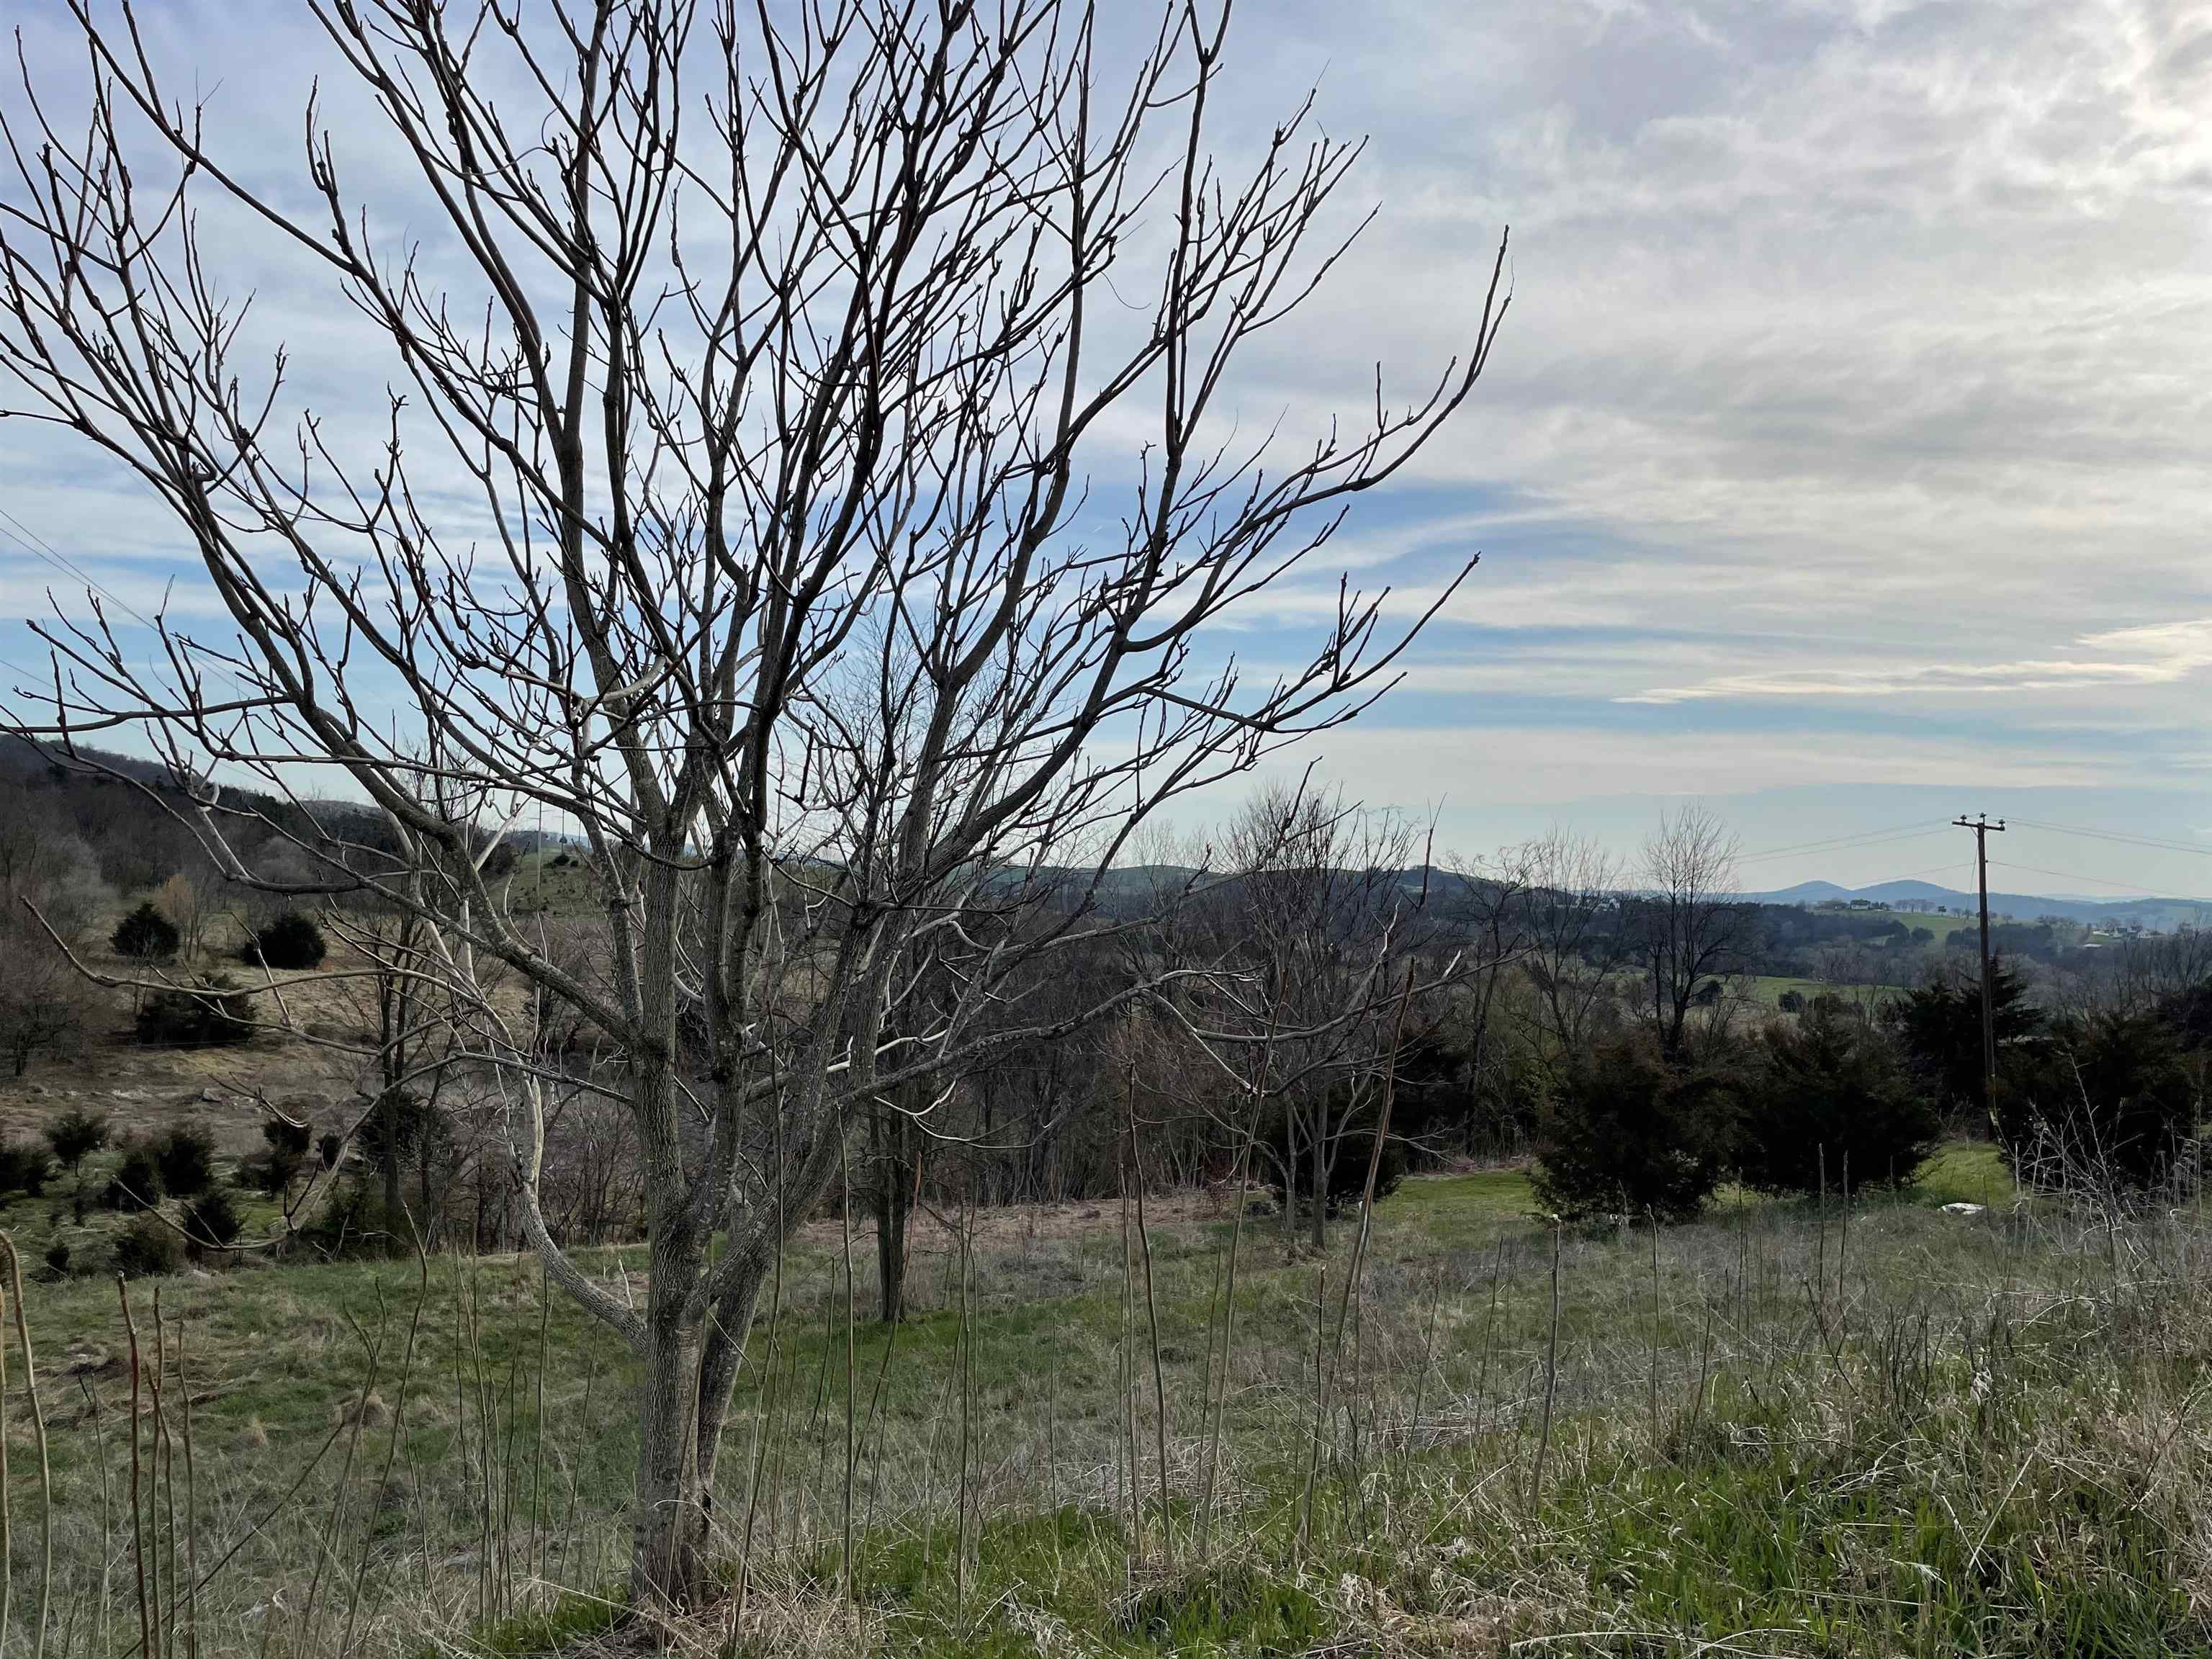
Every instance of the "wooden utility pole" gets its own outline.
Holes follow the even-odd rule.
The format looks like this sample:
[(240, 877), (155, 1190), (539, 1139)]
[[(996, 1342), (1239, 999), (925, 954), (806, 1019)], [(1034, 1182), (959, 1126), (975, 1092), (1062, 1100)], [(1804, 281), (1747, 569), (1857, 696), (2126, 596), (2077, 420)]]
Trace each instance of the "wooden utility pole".
[(1978, 895), (1983, 1064), (1985, 1107), (1994, 1127), (1996, 1121), (1996, 1048), (1994, 1026), (1992, 963), (1990, 950), (1987, 872), (1986, 834), (2005, 831), (2004, 820), (1990, 825), (1984, 813), (1970, 821), (1963, 815), (1953, 821), (1955, 826), (1971, 830), (1976, 834)]

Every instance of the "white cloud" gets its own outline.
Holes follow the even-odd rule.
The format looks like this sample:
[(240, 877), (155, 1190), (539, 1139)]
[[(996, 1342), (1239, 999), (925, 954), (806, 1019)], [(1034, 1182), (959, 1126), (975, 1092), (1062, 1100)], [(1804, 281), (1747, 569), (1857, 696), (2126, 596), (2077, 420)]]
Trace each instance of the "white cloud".
[[(1729, 793), (1840, 774), (1865, 784), (2086, 787), (2139, 766), (2200, 769), (2204, 671), (2212, 665), (2212, 470), (2204, 466), (2212, 307), (2212, 11), (2183, 0), (1577, 0), (1519, 7), (1257, 0), (1238, 12), (1224, 139), (1260, 131), (1315, 78), (1329, 130), (1375, 134), (1346, 205), (1383, 213), (1305, 315), (1271, 337), (1236, 388), (1244, 428), (1311, 432), (1330, 411), (1363, 407), (1378, 356), (1403, 389), (1468, 340), (1500, 227), (1514, 225), (1513, 307), (1489, 374), (1461, 417), (1407, 474), (1422, 492), (1355, 518), (1323, 562), (1392, 587), (1399, 617), (1435, 597), (1440, 565), (1482, 547), (1486, 557), (1410, 665), (1410, 691), (1465, 702), (1458, 736), (1364, 726), (1327, 752), (1370, 799), (1498, 789), (1525, 803), (1608, 793)], [(179, 553), (174, 535), (120, 482), (10, 425), (0, 428), (0, 488), (11, 512), (134, 594), (148, 592)], [(283, 9), (257, 34), (234, 12), (163, 9), (155, 50), (228, 79), (217, 107), (226, 137), (266, 135), (265, 165), (296, 176), (297, 107), (315, 48)], [(348, 324), (272, 264), (262, 326), (295, 336), (297, 372), (319, 406), (342, 409), (364, 374)], [(1334, 610), (1335, 586), (1320, 570), (1263, 596), (1252, 629), (1309, 623)], [(355, 180), (379, 189), (398, 176), (359, 123), (345, 130)], [(1950, 721), (1935, 738), (1834, 735), (1820, 720)], [(0, 604), (34, 611), (38, 572), (0, 551)], [(1538, 728), (1486, 710), (1507, 696), (1556, 702), (1573, 717)], [(33, 17), (32, 56), (64, 62), (58, 35)], [(252, 38), (252, 74), (215, 44)]]
[(1884, 697), (1921, 693), (1963, 692), (1984, 695), (2045, 691), (2075, 692), (2101, 686), (2164, 686), (2185, 681), (2212, 665), (2212, 617), (2091, 634), (2078, 641), (2084, 651), (2105, 653), (2100, 656), (1985, 663), (1934, 663), (1866, 669), (1822, 667), (1719, 676), (1685, 685), (1653, 688), (1615, 697), (1624, 703), (1674, 704), (1703, 700), (1808, 697)]
[[(1857, 736), (1809, 739), (1788, 732), (1690, 732), (1661, 744), (1646, 734), (1600, 726), (1482, 726), (1457, 728), (1394, 726), (1362, 722), (1315, 744), (1325, 774), (1364, 801), (1469, 811), (1573, 802), (1597, 796), (1649, 796), (1655, 800), (1741, 795), (1794, 787), (1881, 784), (2015, 790), (2105, 787), (2125, 781), (2125, 764), (2055, 744), (2028, 750), (2000, 750), (1964, 739), (1875, 739)], [(1302, 752), (1281, 769), (1294, 770), (1312, 757)]]

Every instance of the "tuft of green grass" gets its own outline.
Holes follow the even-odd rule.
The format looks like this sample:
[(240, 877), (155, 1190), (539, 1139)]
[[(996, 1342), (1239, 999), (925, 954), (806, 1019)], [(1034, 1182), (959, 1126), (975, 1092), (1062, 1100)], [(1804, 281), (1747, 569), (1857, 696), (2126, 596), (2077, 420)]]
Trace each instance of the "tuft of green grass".
[(1938, 1206), (1956, 1201), (1978, 1203), (1992, 1208), (2014, 1203), (2020, 1193), (1996, 1146), (1989, 1141), (1954, 1141), (1941, 1146), (1922, 1169), (1911, 1191), (1922, 1202)]
[(1524, 1224), (1538, 1206), (1525, 1170), (1516, 1166), (1451, 1174), (1409, 1176), (1393, 1195), (1377, 1206), (1378, 1224), (1417, 1240), (1428, 1249), (1460, 1247), (1492, 1239), (1502, 1227)]
[[(613, 1584), (597, 1593), (563, 1590), (546, 1607), (493, 1620), (475, 1628), (469, 1634), (465, 1650), (472, 1659), (549, 1659), (593, 1638), (605, 1634), (621, 1625), (628, 1614), (626, 1589)], [(442, 1644), (431, 1644), (419, 1650), (415, 1659), (447, 1659), (451, 1650)]]
[(1328, 1611), (1312, 1593), (1271, 1565), (1247, 1556), (1224, 1562), (1188, 1568), (1170, 1579), (1145, 1587), (1130, 1598), (1121, 1617), (1121, 1629), (1153, 1651), (1181, 1655), (1304, 1655), (1324, 1645), (1333, 1632)]
[(1986, 1650), (1992, 1632), (2008, 1632), (2007, 1651), (2155, 1655), (2185, 1650), (2204, 1640), (2157, 1519), (2119, 1493), (2063, 1474), (1996, 1490), (1961, 1516), (1966, 1496), (1908, 1435), (1856, 1441), (1848, 1457), (1805, 1452), (1777, 1440), (1750, 1458), (1724, 1455), (1674, 1468), (1654, 1463), (1601, 1482), (1583, 1482), (1551, 1508), (1547, 1522), (1587, 1571), (1593, 1593), (1620, 1601), (1632, 1624), (1690, 1632), (1791, 1632), (1812, 1651), (1975, 1652)]

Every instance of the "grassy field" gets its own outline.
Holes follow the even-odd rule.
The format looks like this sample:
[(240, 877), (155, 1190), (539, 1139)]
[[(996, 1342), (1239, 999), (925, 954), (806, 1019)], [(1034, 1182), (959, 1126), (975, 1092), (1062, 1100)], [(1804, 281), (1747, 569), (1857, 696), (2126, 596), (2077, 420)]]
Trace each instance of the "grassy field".
[(591, 906), (593, 890), (581, 850), (562, 845), (523, 852), (501, 884), (501, 896), (516, 914), (571, 914)]
[(1952, 933), (1963, 928), (1976, 928), (1978, 925), (1978, 918), (1972, 915), (1956, 914), (1912, 913), (1899, 911), (1894, 914), (1894, 920), (1910, 928), (1927, 928), (1933, 933), (1936, 943), (1945, 943)]
[[(808, 1229), (763, 1321), (719, 1474), (716, 1523), (745, 1600), (671, 1638), (708, 1651), (1040, 1655), (1165, 1652), (2142, 1653), (2212, 1650), (2212, 1432), (2203, 1419), (2212, 1274), (2193, 1208), (2118, 1219), (2045, 1201), (2019, 1206), (1986, 1147), (1952, 1147), (1906, 1194), (1825, 1209), (1731, 1196), (1698, 1226), (1553, 1237), (1513, 1170), (1415, 1178), (1381, 1207), (1347, 1305), (1356, 1220), (1341, 1224), (1328, 1260), (1287, 1257), (1268, 1219), (1245, 1223), (1225, 1400), (1218, 1338), (1231, 1219), (1198, 1196), (1159, 1200), (1147, 1214), (1152, 1292), (1115, 1205), (986, 1212), (968, 1237), (925, 1229), (913, 1267), (918, 1313), (894, 1334), (871, 1325), (863, 1239), (848, 1378), (843, 1254), (835, 1221)], [(131, 1285), (138, 1340), (171, 1362), (161, 1418), (140, 1401), (141, 1486), (169, 1459), (154, 1512), (152, 1601), (213, 1654), (521, 1652), (606, 1620), (628, 1540), (627, 1357), (515, 1260), (252, 1268)], [(137, 1639), (128, 1344), (116, 1285), (81, 1280), (28, 1287), (57, 1499), (52, 1652), (115, 1654)], [(15, 1368), (9, 1416), (14, 1640), (27, 1641), (40, 1578), (34, 1445)], [(635, 1258), (609, 1250), (592, 1267), (635, 1295)], [(1997, 1207), (1958, 1217), (1937, 1206), (1961, 1198)]]
[(1741, 983), (1748, 1000), (1767, 1007), (1776, 1006), (1784, 994), (1794, 990), (1808, 1000), (1825, 993), (1850, 995), (1848, 991), (1819, 980), (1796, 976), (1757, 975), (1743, 976)]

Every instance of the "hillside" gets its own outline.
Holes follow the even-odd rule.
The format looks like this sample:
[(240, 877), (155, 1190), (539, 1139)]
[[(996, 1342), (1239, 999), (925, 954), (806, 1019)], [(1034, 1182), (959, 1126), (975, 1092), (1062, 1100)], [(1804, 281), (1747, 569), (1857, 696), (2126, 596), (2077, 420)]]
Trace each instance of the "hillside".
[[(2148, 897), (2107, 901), (2079, 897), (1992, 891), (1988, 897), (1992, 914), (2022, 921), (2055, 916), (2101, 928), (2166, 932), (2181, 927), (2212, 926), (2212, 899)], [(1744, 893), (1743, 897), (1751, 902), (1791, 906), (1809, 906), (1862, 901), (1900, 910), (1975, 909), (1978, 896), (1921, 881), (1892, 881), (1855, 890), (1819, 879), (1777, 890)]]
[[(1138, 1251), (1115, 1206), (1045, 1206), (933, 1222), (916, 1234), (916, 1305), (896, 1334), (867, 1322), (868, 1252), (848, 1289), (839, 1224), (810, 1225), (759, 1316), (717, 1484), (715, 1545), (744, 1599), (661, 1637), (675, 1650), (782, 1656), (1589, 1652), (2164, 1652), (2199, 1650), (2189, 1540), (2212, 1518), (2212, 1445), (2178, 1383), (2205, 1363), (2206, 1252), (2186, 1209), (2105, 1229), (2060, 1205), (1954, 1217), (1941, 1203), (2013, 1200), (1986, 1150), (1953, 1148), (1904, 1199), (1826, 1206), (1734, 1199), (1706, 1223), (1658, 1233), (1543, 1230), (1516, 1171), (1416, 1177), (1380, 1207), (1358, 1271), (1358, 1318), (1331, 1341), (1358, 1231), (1341, 1227), (1323, 1265), (1283, 1255), (1258, 1217), (1243, 1229), (1233, 1358), (1221, 1365), (1217, 1316), (1231, 1224), (1218, 1200), (1151, 1200)], [(152, 1606), (204, 1654), (337, 1655), (350, 1626), (374, 1653), (552, 1651), (613, 1620), (629, 1516), (631, 1358), (518, 1259), (234, 1269), (161, 1285), (173, 1390), (137, 1443), (197, 1446), (196, 1480), (149, 1506)], [(112, 1283), (32, 1285), (57, 1493), (57, 1646), (114, 1653), (137, 1637), (127, 1340)], [(592, 1273), (641, 1296), (637, 1254), (591, 1252)], [(35, 1556), (14, 1598), (18, 1645), (27, 1642)], [(131, 1290), (142, 1346), (152, 1343), (153, 1286)], [(1315, 1424), (1316, 1334), (1334, 1403)], [(34, 1489), (16, 1508), (17, 1550), (36, 1532)], [(2199, 1265), (2143, 1281), (2134, 1261)]]

